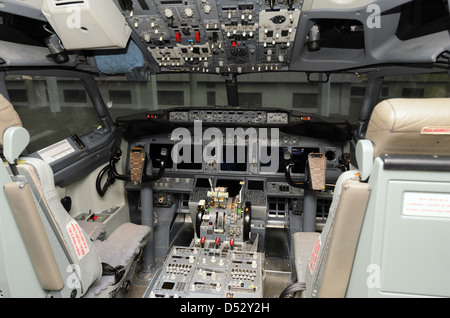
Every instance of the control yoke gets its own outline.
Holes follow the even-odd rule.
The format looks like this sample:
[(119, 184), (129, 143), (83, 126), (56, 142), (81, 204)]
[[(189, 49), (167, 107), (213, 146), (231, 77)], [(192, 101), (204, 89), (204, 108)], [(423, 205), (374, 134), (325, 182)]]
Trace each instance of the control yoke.
[(308, 156), (308, 160), (306, 164), (305, 173), (305, 180), (302, 182), (296, 182), (292, 179), (291, 172), (292, 169), (295, 165), (292, 160), (292, 156), (290, 151), (284, 152), (285, 175), (287, 182), (292, 186), (298, 188), (316, 190), (320, 191), (325, 189), (326, 175), (326, 158), (324, 154), (320, 153), (310, 153)]
[(284, 152), (285, 172), (285, 176), (287, 181), (291, 186), (304, 189), (303, 223), (302, 231), (307, 232), (314, 232), (316, 228), (317, 199), (318, 191), (325, 190), (326, 186), (326, 158), (324, 154), (320, 153), (309, 153), (305, 168), (305, 182), (295, 182), (291, 176), (291, 171), (295, 164), (292, 159), (291, 152)]
[[(158, 181), (163, 175), (168, 162), (168, 156), (169, 154), (167, 148), (162, 148), (160, 155), (160, 167), (157, 176), (149, 176), (146, 172), (146, 168), (150, 162), (143, 146), (138, 146), (130, 148), (130, 160), (129, 164), (130, 170), (130, 174), (119, 174), (116, 168), (116, 164), (120, 161), (122, 153), (121, 149), (114, 147), (111, 150), (111, 156), (109, 162), (109, 164), (102, 169), (97, 177), (96, 184), (96, 189), (99, 195), (103, 197), (109, 186), (114, 183), (116, 179), (124, 181), (129, 181), (135, 184)], [(103, 186), (100, 185), (103, 177), (107, 173), (107, 180)]]

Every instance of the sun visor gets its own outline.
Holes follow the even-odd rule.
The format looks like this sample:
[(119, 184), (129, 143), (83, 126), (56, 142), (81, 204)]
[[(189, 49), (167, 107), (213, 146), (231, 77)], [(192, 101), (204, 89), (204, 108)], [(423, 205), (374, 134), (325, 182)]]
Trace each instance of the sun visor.
[(109, 0), (44, 0), (42, 11), (44, 15), (60, 39), (63, 45), (66, 50), (97, 49), (110, 49), (125, 48), (129, 39), (131, 33), (131, 29), (126, 20), (113, 1)]

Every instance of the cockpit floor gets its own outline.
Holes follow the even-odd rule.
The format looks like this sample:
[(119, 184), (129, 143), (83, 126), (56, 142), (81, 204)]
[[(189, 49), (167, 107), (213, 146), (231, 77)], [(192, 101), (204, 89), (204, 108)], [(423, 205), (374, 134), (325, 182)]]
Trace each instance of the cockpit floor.
[(289, 252), (289, 244), (287, 240), (286, 230), (283, 228), (267, 228), (265, 236), (265, 275), (264, 298), (278, 298), (282, 291), (292, 283), (292, 274), (290, 257)]

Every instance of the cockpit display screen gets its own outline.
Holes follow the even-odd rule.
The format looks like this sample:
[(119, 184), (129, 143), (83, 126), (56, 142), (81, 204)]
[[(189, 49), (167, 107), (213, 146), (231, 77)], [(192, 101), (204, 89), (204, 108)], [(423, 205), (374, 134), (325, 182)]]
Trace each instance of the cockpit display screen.
[(150, 154), (149, 155), (152, 162), (152, 167), (157, 169), (160, 168), (161, 162), (161, 152), (162, 148), (166, 148), (168, 152), (169, 155), (167, 160), (168, 160), (167, 164), (166, 169), (171, 169), (173, 166), (173, 162), (170, 155), (173, 145), (165, 144), (151, 144)]
[[(247, 171), (248, 153), (247, 147), (243, 146), (235, 146), (231, 147), (223, 146), (222, 162), (220, 168), (223, 171)], [(227, 154), (227, 149), (233, 150), (233, 154)]]
[[(285, 165), (284, 158), (284, 153), (289, 149), (286, 147), (277, 147), (278, 151), (278, 157), (273, 157), (272, 151), (272, 147), (268, 147), (264, 149), (260, 149), (260, 152), (262, 151), (266, 151), (267, 153), (266, 154), (269, 161), (267, 162), (263, 162), (268, 160), (262, 160), (263, 157), (261, 153), (260, 154), (260, 167), (269, 169), (273, 170), (270, 168), (276, 168), (276, 172), (281, 174), (284, 170)], [(275, 158), (278, 162), (272, 162)], [(278, 165), (274, 167), (273, 166), (273, 165)]]
[(291, 169), (293, 173), (305, 173), (306, 166), (308, 158), (309, 153), (317, 153), (319, 152), (319, 148), (307, 148), (295, 147), (297, 148), (292, 148), (292, 162), (295, 166)]

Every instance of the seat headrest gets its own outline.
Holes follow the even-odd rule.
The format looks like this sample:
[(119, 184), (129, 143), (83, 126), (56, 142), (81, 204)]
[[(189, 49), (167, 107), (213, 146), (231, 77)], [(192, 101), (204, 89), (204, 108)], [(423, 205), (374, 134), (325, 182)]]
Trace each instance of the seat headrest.
[(10, 102), (0, 93), (0, 147), (3, 147), (4, 143), (3, 137), (6, 130), (11, 127), (17, 126), (22, 127), (22, 123), (19, 116), (15, 110)]
[(371, 116), (366, 134), (366, 138), (372, 141), (374, 149), (373, 157), (375, 158), (382, 154), (430, 155), (450, 155), (450, 98), (437, 98), (435, 99), (392, 99), (383, 101), (376, 106)]

